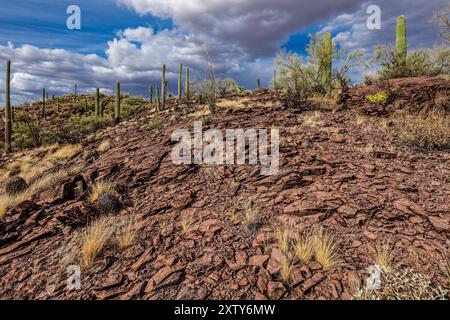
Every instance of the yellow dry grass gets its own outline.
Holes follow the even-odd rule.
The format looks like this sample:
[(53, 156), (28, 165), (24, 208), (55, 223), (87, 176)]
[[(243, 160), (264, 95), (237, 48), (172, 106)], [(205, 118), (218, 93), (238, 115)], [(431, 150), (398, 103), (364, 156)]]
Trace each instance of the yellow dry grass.
[(57, 163), (65, 163), (71, 159), (74, 156), (82, 149), (82, 145), (65, 145), (49, 156), (49, 160), (50, 160)]
[(307, 112), (303, 117), (303, 122), (305, 126), (313, 128), (319, 127), (323, 125), (324, 124), (322, 120), (321, 119), (321, 112), (319, 111), (315, 111), (313, 112)]
[(101, 142), (97, 149), (100, 153), (103, 153), (109, 150), (111, 146), (111, 144), (109, 140), (106, 140)]
[(94, 262), (95, 258), (109, 241), (114, 231), (115, 222), (113, 217), (107, 216), (94, 221), (84, 230), (81, 241), (81, 264), (84, 269), (91, 267), (93, 262)]
[(450, 114), (442, 111), (438, 111), (434, 110), (426, 113), (419, 113), (419, 114), (404, 112), (397, 113), (394, 119), (398, 133), (399, 141), (403, 144), (412, 147), (429, 150), (450, 148)]
[(291, 230), (289, 226), (285, 225), (283, 225), (277, 232), (277, 238), (279, 247), (284, 256), (288, 257), (289, 255), (290, 246)]
[(110, 192), (114, 190), (114, 185), (111, 181), (107, 180), (103, 180), (95, 183), (91, 190), (89, 198), (91, 202), (97, 202), (101, 195)]
[(383, 245), (377, 245), (375, 248), (375, 253), (374, 258), (375, 262), (383, 271), (387, 272), (393, 269), (393, 261), (394, 255), (393, 257), (392, 249), (389, 245), (385, 244)]
[(132, 217), (128, 217), (123, 219), (119, 223), (115, 236), (118, 245), (120, 249), (125, 249), (131, 246), (134, 242), (136, 238), (138, 230), (137, 230), (135, 222), (133, 218)]
[(65, 178), (68, 177), (81, 170), (79, 167), (71, 167), (73, 168), (63, 169), (58, 171), (44, 176), (39, 179), (37, 179), (24, 191), (16, 195), (10, 195), (4, 194), (0, 196), (0, 220), (4, 217), (9, 209), (13, 208), (27, 200), (31, 200), (34, 195), (45, 188), (52, 185)]
[(299, 232), (299, 233), (295, 235), (295, 253), (296, 257), (302, 262), (305, 263), (309, 261), (313, 257), (314, 253), (314, 237), (311, 231), (312, 230), (304, 230)]
[(315, 233), (313, 238), (314, 244), (314, 255), (317, 261), (322, 265), (324, 269), (339, 265), (341, 262), (339, 250), (339, 241), (336, 235), (333, 231), (322, 228), (318, 228)]

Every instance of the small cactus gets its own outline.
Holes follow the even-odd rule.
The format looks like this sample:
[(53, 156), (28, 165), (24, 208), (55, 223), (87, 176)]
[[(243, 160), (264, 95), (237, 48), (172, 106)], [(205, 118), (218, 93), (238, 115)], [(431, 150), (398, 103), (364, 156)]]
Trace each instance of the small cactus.
[(190, 98), (189, 75), (189, 68), (186, 68), (186, 72), (185, 87), (185, 96), (188, 101)]
[(120, 87), (120, 83), (118, 80), (116, 83), (116, 96), (115, 107), (115, 111), (114, 120), (116, 124), (120, 122), (120, 114), (121, 98)]
[(10, 97), (10, 76), (11, 62), (7, 60), (6, 69), (6, 90), (5, 117), (5, 153), (12, 153), (12, 111)]
[(396, 40), (396, 49), (397, 61), (398, 65), (402, 66), (406, 66), (407, 50), (407, 38), (406, 21), (405, 16), (399, 16), (397, 19)]
[(163, 64), (162, 71), (162, 76), (161, 91), (162, 109), (166, 108), (165, 107), (166, 97), (166, 84), (167, 86), (166, 77), (166, 66), (167, 65)]
[(107, 214), (112, 214), (117, 213), (119, 212), (121, 208), (121, 204), (119, 200), (113, 192), (107, 192), (102, 194), (101, 194), (98, 200), (98, 208), (100, 212)]
[(45, 113), (46, 97), (46, 89), (44, 88), (43, 87), (42, 103), (42, 118), (45, 118)]
[(98, 88), (96, 88), (96, 92), (95, 105), (95, 116), (98, 117), (100, 116), (100, 89)]
[(181, 63), (179, 66), (178, 83), (178, 98), (181, 99), (182, 95), (182, 74), (183, 66)]
[(8, 179), (5, 186), (5, 190), (8, 195), (10, 195), (14, 196), (20, 194), (25, 191), (28, 187), (28, 185), (25, 180), (21, 177), (17, 176), (13, 176)]

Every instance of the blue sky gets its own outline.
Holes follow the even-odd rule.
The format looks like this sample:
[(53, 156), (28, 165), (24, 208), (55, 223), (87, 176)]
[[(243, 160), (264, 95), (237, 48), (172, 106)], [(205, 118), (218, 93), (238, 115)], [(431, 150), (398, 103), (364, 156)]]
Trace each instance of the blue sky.
[[(326, 30), (331, 32), (336, 43), (349, 49), (363, 48), (369, 58), (376, 45), (393, 42), (396, 17), (401, 14), (407, 15), (409, 50), (439, 43), (437, 33), (428, 22), (435, 9), (447, 6), (448, 0), (379, 0), (375, 1), (345, 0), (245, 0), (83, 0), (79, 1), (63, 0), (17, 0), (0, 2), (0, 71), (3, 75), (5, 61), (9, 59), (13, 62), (12, 79), (13, 98), (16, 103), (37, 98), (44, 87), (56, 95), (69, 92), (75, 83), (83, 92), (91, 92), (98, 86), (105, 92), (112, 92), (116, 80), (122, 81), (124, 89), (134, 94), (146, 95), (148, 86), (159, 82), (161, 65), (167, 63), (169, 87), (174, 87), (179, 63), (191, 67), (193, 78), (201, 79), (205, 61), (205, 44), (213, 57), (217, 74), (223, 78), (228, 77), (236, 79), (238, 83), (248, 88), (254, 88), (258, 77), (266, 87), (270, 84), (277, 50), (284, 49), (304, 54), (309, 35)], [(371, 4), (378, 4), (382, 11), (382, 30), (369, 31), (366, 26), (367, 8)], [(80, 6), (82, 30), (70, 30), (66, 29), (67, 7), (73, 4)], [(5, 80), (0, 77), (0, 104)]]
[[(108, 41), (112, 39), (117, 31), (127, 28), (143, 26), (150, 26), (156, 31), (166, 28), (173, 28), (171, 19), (161, 19), (151, 15), (141, 16), (122, 5), (118, 6), (114, 0), (86, 0), (82, 1), (64, 0), (17, 0), (0, 3), (0, 11), (2, 15), (0, 22), (0, 43), (5, 44), (10, 40), (16, 45), (29, 44), (44, 48), (61, 48), (82, 53), (95, 53), (104, 57)], [(66, 10), (68, 6), (73, 4), (78, 5), (82, 10), (82, 30), (67, 30), (66, 25), (67, 17)]]

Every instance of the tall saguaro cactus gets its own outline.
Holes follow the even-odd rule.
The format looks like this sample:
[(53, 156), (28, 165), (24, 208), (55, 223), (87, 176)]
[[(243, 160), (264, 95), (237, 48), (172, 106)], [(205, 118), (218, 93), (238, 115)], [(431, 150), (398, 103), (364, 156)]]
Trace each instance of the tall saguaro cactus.
[(400, 16), (397, 18), (396, 39), (396, 47), (397, 63), (402, 66), (406, 66), (407, 50), (407, 38), (406, 21), (405, 16)]
[(116, 92), (115, 109), (115, 113), (114, 120), (116, 124), (120, 122), (120, 112), (121, 100), (120, 83), (118, 80), (116, 83)]
[(190, 87), (189, 80), (189, 68), (186, 68), (186, 72), (185, 87), (185, 96), (188, 101), (189, 101), (190, 97), (190, 89), (189, 85)]
[(42, 101), (42, 118), (45, 118), (45, 114), (46, 98), (46, 90), (47, 89), (43, 88)]
[(153, 85), (150, 85), (149, 92), (149, 107), (151, 108), (153, 105)]
[(260, 79), (257, 79), (257, 90), (260, 91), (261, 91), (261, 84)]
[(95, 106), (95, 116), (98, 117), (100, 116), (100, 89), (98, 88), (96, 88)]
[(12, 153), (12, 113), (10, 97), (10, 78), (11, 62), (7, 60), (6, 67), (6, 88), (5, 115), (5, 153), (10, 154), (8, 153)]
[(181, 63), (179, 66), (178, 83), (178, 98), (181, 99), (182, 95), (182, 74), (183, 66)]
[(162, 76), (161, 91), (162, 109), (166, 108), (165, 107), (166, 97), (166, 66), (167, 65), (163, 64), (162, 71)]
[(320, 64), (319, 68), (320, 76), (322, 83), (327, 91), (330, 92), (331, 88), (332, 76), (333, 50), (333, 46), (331, 34), (327, 31), (323, 36), (321, 44), (322, 48), (322, 52), (320, 55)]
[(159, 88), (157, 84), (156, 86), (156, 96), (155, 98), (156, 110), (158, 113), (161, 109), (160, 101), (159, 92)]

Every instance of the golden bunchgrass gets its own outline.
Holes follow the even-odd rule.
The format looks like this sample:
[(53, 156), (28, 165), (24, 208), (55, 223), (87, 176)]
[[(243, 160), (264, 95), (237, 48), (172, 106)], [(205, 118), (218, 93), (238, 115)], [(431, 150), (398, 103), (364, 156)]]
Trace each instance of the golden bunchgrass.
[(81, 264), (84, 269), (91, 267), (96, 257), (108, 242), (113, 234), (114, 232), (115, 218), (110, 216), (106, 216), (92, 222), (84, 231), (81, 240)]
[(339, 241), (336, 234), (333, 231), (322, 228), (318, 228), (314, 235), (314, 254), (315, 258), (323, 267), (325, 269), (339, 265), (341, 262), (339, 250)]
[(306, 263), (311, 260), (314, 254), (314, 237), (310, 229), (306, 229), (308, 230), (303, 230), (296, 234), (295, 237), (295, 254), (296, 256), (301, 262)]
[(91, 202), (96, 202), (99, 200), (100, 196), (106, 193), (111, 192), (114, 190), (114, 185), (111, 181), (107, 180), (103, 180), (95, 183), (91, 190), (90, 195), (89, 197)]

